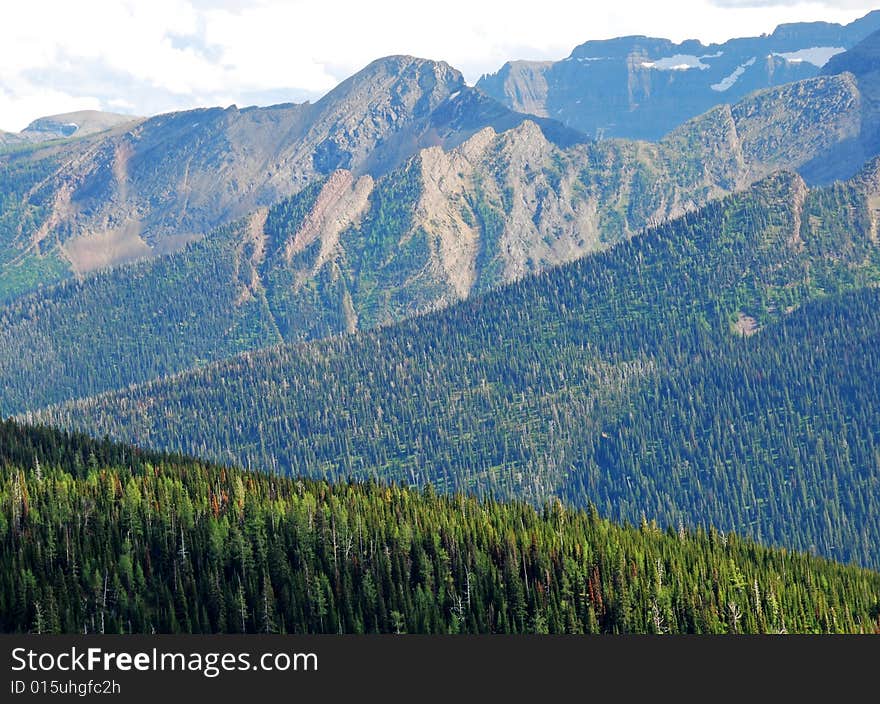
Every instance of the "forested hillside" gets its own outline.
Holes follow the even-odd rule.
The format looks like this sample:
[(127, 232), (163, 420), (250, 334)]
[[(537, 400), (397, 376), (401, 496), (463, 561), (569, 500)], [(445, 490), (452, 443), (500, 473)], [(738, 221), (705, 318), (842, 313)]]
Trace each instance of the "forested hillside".
[[(734, 107), (722, 106), (684, 125), (656, 144), (612, 140), (563, 146), (552, 141), (530, 120), (499, 134), (487, 127), (454, 149), (428, 148), (380, 179), (341, 168), (305, 187), (300, 193), (220, 229), (175, 255), (115, 270), (23, 297), (0, 309), (0, 370), (11, 388), (0, 400), (0, 413), (19, 412), (180, 372), (243, 351), (387, 324), (440, 307), (608, 247), (640, 233), (644, 227), (680, 215), (781, 168), (797, 168), (822, 157), (837, 141), (859, 130), (859, 91), (850, 74), (812, 79), (751, 96)], [(470, 98), (459, 95), (450, 109), (468, 115), (479, 109), (460, 106)]]
[(44, 281), (55, 281), (64, 271), (64, 266), (56, 257), (43, 257), (39, 242), (29, 251), (13, 246), (24, 232), (34, 232), (48, 215), (49, 206), (40, 190), (40, 183), (58, 167), (58, 157), (49, 150), (44, 153), (34, 154), (35, 150), (28, 145), (12, 149), (6, 149), (0, 160), (0, 304), (23, 292), (35, 289)]
[(0, 374), (6, 386), (0, 402), (0, 411), (7, 412), (37, 403), (89, 394), (153, 378), (281, 341), (264, 297), (248, 296), (247, 260), (232, 242), (238, 230), (225, 227), (210, 240), (194, 244), (185, 255), (174, 255), (103, 273), (79, 283), (65, 282), (47, 295), (29, 295), (0, 310)]
[(880, 626), (880, 574), (765, 547), (714, 531), (662, 530), (647, 522), (638, 529), (601, 520), (594, 511), (572, 511), (553, 501), (539, 511), (522, 503), (505, 504), (372, 484), (332, 484), (261, 475), (5, 422), (0, 432), (0, 630), (51, 633), (211, 632), (644, 633), (875, 632)]
[(138, 119), (88, 111), (39, 119), (20, 135), (0, 135), (0, 633), (880, 633), (880, 30), (880, 11), (849, 25), (784, 25), (772, 34), (715, 45), (629, 37), (583, 44), (563, 63), (513, 63), (475, 88), (447, 63), (399, 55), (377, 59), (312, 103), (199, 109)]
[(602, 253), (439, 312), (369, 333), (264, 351), (168, 379), (46, 410), (33, 417), (159, 448), (177, 449), (255, 469), (324, 477), (366, 477), (524, 498), (538, 505), (553, 495), (582, 507), (592, 500), (604, 516), (638, 521), (644, 514), (666, 525), (714, 525), (775, 543), (873, 565), (880, 565), (880, 527), (877, 398), (879, 273), (875, 215), (870, 206), (878, 185), (874, 166), (851, 182), (809, 192), (798, 177), (784, 173)]

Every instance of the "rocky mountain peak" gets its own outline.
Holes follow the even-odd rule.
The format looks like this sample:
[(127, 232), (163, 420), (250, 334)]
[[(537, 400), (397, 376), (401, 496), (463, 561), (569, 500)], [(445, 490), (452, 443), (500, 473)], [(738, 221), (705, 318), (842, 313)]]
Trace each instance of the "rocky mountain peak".
[(372, 62), (360, 71), (341, 83), (314, 106), (319, 110), (336, 110), (341, 105), (346, 105), (352, 110), (386, 110), (399, 116), (410, 115), (417, 117), (427, 115), (449, 96), (465, 87), (465, 82), (461, 73), (446, 63), (402, 55), (395, 55), (382, 58)]
[(477, 87), (511, 109), (553, 119), (595, 138), (622, 137), (656, 141), (683, 123), (721, 103), (734, 104), (752, 92), (816, 76), (831, 56), (841, 53), (880, 28), (880, 13), (874, 12), (847, 25), (817, 22), (780, 25), (772, 34), (732, 39), (722, 44), (708, 44), (692, 39), (678, 43), (662, 38), (637, 35), (585, 42), (574, 49), (569, 57), (559, 62), (509, 62), (496, 73), (481, 77)]

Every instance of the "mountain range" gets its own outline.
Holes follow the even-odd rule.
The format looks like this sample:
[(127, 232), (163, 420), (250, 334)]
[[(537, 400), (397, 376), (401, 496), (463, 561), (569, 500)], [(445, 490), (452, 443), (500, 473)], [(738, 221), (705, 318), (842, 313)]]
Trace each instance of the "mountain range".
[[(708, 524), (774, 543), (880, 566), (877, 490), (880, 477), (874, 469), (878, 422), (870, 398), (877, 393), (877, 289), (880, 273), (876, 209), (880, 180), (877, 162), (851, 182), (810, 191), (797, 175), (781, 173), (608, 250), (433, 314), (358, 335), (266, 349), (163, 379), (28, 414), (23, 418), (249, 467), (335, 479), (359, 476), (540, 501), (555, 495), (576, 506), (596, 502), (607, 516), (637, 522), (644, 513), (665, 523)], [(846, 436), (846, 452), (816, 454), (818, 445), (838, 446)]]
[[(0, 226), (0, 258), (7, 297), (41, 284), (111, 266), (176, 251), (215, 228), (296, 193), (312, 181), (341, 168), (375, 177), (402, 163), (425, 146), (453, 147), (487, 126), (502, 132), (526, 120), (465, 85), (462, 75), (444, 63), (399, 56), (378, 60), (313, 104), (290, 104), (261, 108), (201, 109), (124, 123), (98, 135), (11, 151), (0, 156), (9, 203)], [(550, 138), (565, 145), (584, 138), (572, 130), (545, 120), (538, 121)]]
[[(864, 112), (860, 73), (845, 71), (757, 92), (734, 106), (720, 106), (682, 125), (657, 143), (624, 140), (570, 141), (550, 124), (498, 109), (518, 123), (504, 131), (489, 125), (476, 131), (476, 113), (498, 116), (475, 91), (441, 101), (441, 111), (469, 100), (469, 129), (455, 131), (457, 143), (420, 149), (398, 166), (371, 174), (367, 164), (317, 175), (296, 194), (211, 231), (178, 255), (161, 257), (20, 296), (0, 311), (0, 370), (13, 381), (0, 409), (9, 413), (125, 386), (267, 345), (311, 339), (383, 325), (444, 306), (622, 242), (649, 226), (686, 213), (712, 200), (737, 191), (778, 169), (799, 170), (808, 181), (850, 176), (861, 162), (850, 158), (874, 128), (873, 113)], [(52, 214), (31, 238), (45, 243), (46, 222), (71, 236), (36, 259), (96, 253), (103, 259), (121, 251), (102, 237), (79, 234)], [(370, 94), (373, 105), (385, 92), (369, 93), (379, 66), (384, 77), (389, 62), (378, 62), (331, 94), (334, 104), (345, 102), (340, 96)], [(163, 151), (168, 167), (152, 167), (166, 182), (174, 169), (195, 171), (174, 161), (175, 152)], [(176, 219), (174, 207), (145, 210), (144, 221)], [(196, 197), (163, 186), (161, 192), (186, 203), (193, 214)], [(150, 237), (156, 242), (181, 241), (179, 233), (165, 236), (159, 223)], [(100, 210), (119, 210), (118, 199), (102, 194)], [(211, 146), (194, 152), (193, 160), (225, 152)], [(202, 188), (199, 197), (214, 202), (218, 189)], [(415, 61), (423, 70), (442, 73), (444, 66)], [(206, 166), (199, 171), (205, 179), (225, 179)], [(28, 269), (20, 256), (7, 265), (7, 270)], [(155, 120), (169, 122), (192, 119), (189, 113)]]
[[(21, 143), (0, 154), (4, 203), (0, 226), (0, 300), (67, 278), (110, 266), (173, 252), (214, 229), (295, 194), (312, 181), (342, 168), (375, 179), (404, 164), (426, 148), (448, 149), (461, 145), (488, 127), (500, 134), (523, 124), (526, 111), (548, 141), (562, 149), (589, 143), (594, 130), (578, 124), (566, 127), (556, 113), (548, 120), (536, 106), (516, 103), (517, 113), (501, 103), (511, 102), (481, 81), (477, 89), (468, 87), (460, 73), (444, 63), (397, 56), (374, 62), (314, 104), (288, 104), (262, 108), (205, 109), (141, 119), (98, 113), (80, 113), (37, 120), (17, 138)], [(783, 26), (763, 41), (775, 41), (781, 49), (812, 41), (835, 42), (850, 47), (871, 31), (880, 16), (872, 13), (844, 28), (827, 25)], [(654, 125), (656, 140), (720, 102), (715, 94), (700, 107), (680, 111), (687, 101), (678, 96), (657, 108), (666, 118), (632, 113), (638, 124)], [(847, 154), (829, 171), (822, 151), (810, 154), (813, 164), (767, 164), (805, 168), (807, 179), (827, 180), (849, 176), (862, 160)], [(736, 103), (757, 85), (742, 81), (743, 90), (724, 93), (726, 104)], [(847, 128), (832, 120), (830, 142), (848, 140)], [(69, 134), (70, 125), (79, 125), (72, 138), (33, 144), (33, 139)], [(808, 64), (816, 70), (789, 73), (787, 79), (818, 75), (818, 66), (792, 60), (794, 65)], [(853, 111), (861, 96), (849, 88), (848, 104), (835, 109)], [(586, 91), (575, 79), (560, 81), (580, 96)], [(855, 163), (847, 174), (839, 171), (843, 162)], [(606, 97), (589, 104), (610, 106)], [(589, 86), (602, 84), (590, 75)]]
[[(866, 631), (877, 621), (876, 574), (814, 557), (880, 570), (880, 423), (875, 402), (880, 390), (880, 12), (847, 25), (785, 24), (769, 35), (707, 46), (638, 37), (585, 43), (559, 64), (510, 63), (472, 88), (446, 63), (399, 55), (376, 60), (315, 103), (213, 108), (136, 119), (90, 113), (39, 119), (18, 136), (0, 135), (0, 412), (16, 418), (0, 427), (0, 540), (10, 547), (0, 599), (0, 629), (216, 631), (621, 632)], [(82, 511), (111, 538), (106, 551), (76, 519), (73, 559), (53, 547)], [(812, 591), (785, 593), (777, 573), (795, 565)], [(357, 524), (388, 548), (381, 559), (349, 530)], [(112, 582), (115, 602), (98, 607), (95, 584)], [(424, 530), (434, 524), (456, 526), (437, 543)], [(572, 517), (565, 552), (557, 541), (563, 514)], [(463, 588), (480, 606), (478, 616), (462, 609)]]
[(564, 61), (511, 61), (495, 73), (481, 77), (476, 87), (514, 110), (552, 118), (595, 138), (616, 137), (656, 140), (681, 123), (721, 103), (735, 103), (753, 91), (815, 76), (831, 57), (851, 48), (880, 28), (880, 12), (875, 11), (845, 26), (822, 22), (783, 24), (767, 36), (732, 39), (722, 44), (705, 45), (693, 39), (677, 44), (666, 39), (640, 36), (591, 41), (578, 45)]

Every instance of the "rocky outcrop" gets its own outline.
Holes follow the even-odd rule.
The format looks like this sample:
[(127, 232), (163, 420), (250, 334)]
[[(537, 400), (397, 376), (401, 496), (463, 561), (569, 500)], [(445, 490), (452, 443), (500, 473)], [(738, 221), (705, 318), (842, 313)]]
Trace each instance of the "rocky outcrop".
[(482, 77), (477, 87), (512, 109), (554, 119), (596, 138), (618, 137), (657, 140), (671, 130), (720, 103), (733, 104), (754, 91), (816, 76), (827, 60), (852, 47), (880, 28), (880, 12), (872, 12), (846, 26), (817, 22), (780, 25), (771, 35), (732, 39), (724, 43), (705, 45), (693, 39), (676, 44), (666, 39), (638, 36), (587, 42), (575, 48), (569, 57), (559, 62), (510, 61), (496, 73)]
[[(14, 168), (26, 169), (49, 154), (60, 166), (40, 184), (40, 207), (24, 207), (19, 248), (31, 246), (35, 231), (40, 239), (77, 274), (132, 260), (175, 251), (219, 226), (299, 192), (305, 185), (341, 169), (360, 175), (378, 176), (401, 165), (421, 149), (436, 145), (446, 148), (457, 145), (488, 125), (505, 131), (526, 119), (465, 85), (462, 75), (446, 63), (397, 55), (375, 61), (313, 104), (286, 104), (263, 108), (212, 108), (169, 114), (118, 126), (112, 132), (34, 151), (24, 158), (5, 157)], [(573, 143), (584, 138), (546, 119), (541, 126), (554, 138)], [(75, 114), (37, 121), (33, 130), (51, 130)], [(94, 115), (86, 132), (102, 123)], [(120, 244), (133, 242), (130, 233), (137, 233), (137, 247)]]

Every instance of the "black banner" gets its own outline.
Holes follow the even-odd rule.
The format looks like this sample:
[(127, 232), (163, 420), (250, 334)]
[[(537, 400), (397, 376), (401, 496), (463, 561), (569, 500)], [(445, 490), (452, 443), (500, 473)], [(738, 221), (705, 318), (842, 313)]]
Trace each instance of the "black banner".
[(245, 701), (251, 697), (277, 696), (286, 702), (319, 698), (324, 701), (412, 702), (441, 699), (463, 702), (491, 697), (487, 701), (546, 701), (580, 692), (578, 699), (605, 695), (628, 701), (642, 697), (694, 701), (734, 692), (763, 700), (806, 695), (810, 699), (872, 693), (880, 643), (877, 637), (785, 636), (766, 637), (494, 636), (20, 636), (0, 636), (5, 675), (0, 686), (0, 702), (96, 700), (123, 702), (175, 702), (198, 696), (212, 702)]

